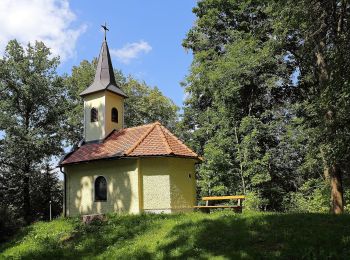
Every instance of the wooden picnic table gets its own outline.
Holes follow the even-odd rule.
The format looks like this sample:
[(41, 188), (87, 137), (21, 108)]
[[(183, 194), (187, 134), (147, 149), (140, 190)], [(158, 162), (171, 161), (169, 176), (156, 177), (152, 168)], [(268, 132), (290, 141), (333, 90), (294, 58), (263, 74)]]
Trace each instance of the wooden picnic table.
[[(242, 200), (246, 199), (244, 195), (233, 195), (231, 196), (212, 196), (202, 197), (202, 200), (206, 202), (206, 205), (198, 206), (194, 206), (194, 208), (202, 211), (203, 212), (210, 213), (211, 208), (212, 209), (216, 209), (221, 208), (226, 209), (226, 208), (234, 210), (236, 212), (241, 213), (242, 211)], [(237, 205), (209, 205), (214, 201), (221, 201), (223, 200), (237, 200)]]

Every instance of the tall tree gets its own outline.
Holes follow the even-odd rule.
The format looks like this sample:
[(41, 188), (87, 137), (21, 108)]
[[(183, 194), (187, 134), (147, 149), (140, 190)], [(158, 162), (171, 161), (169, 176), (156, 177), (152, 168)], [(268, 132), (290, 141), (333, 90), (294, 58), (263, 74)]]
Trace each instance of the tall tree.
[[(268, 201), (264, 208), (281, 209), (283, 195), (296, 187), (287, 184), (296, 182), (291, 172), (296, 170), (298, 164), (290, 164), (284, 154), (302, 153), (301, 145), (287, 146), (280, 140), (286, 140), (291, 133), (287, 124), (297, 122), (291, 101), (293, 97), (293, 86), (290, 75), (294, 69), (285, 60), (285, 53), (279, 41), (271, 35), (273, 23), (269, 15), (270, 5), (269, 1), (200, 0), (194, 11), (198, 18), (196, 24), (189, 32), (183, 44), (185, 48), (190, 48), (195, 55), (190, 74), (185, 83), (187, 98), (185, 102), (183, 127), (187, 132), (188, 142), (195, 144), (198, 152), (204, 155), (205, 161), (199, 169), (200, 185), (204, 194), (242, 193), (254, 191), (260, 193)], [(289, 176), (289, 181), (281, 181), (282, 176)], [(285, 116), (285, 120), (281, 120), (279, 115)], [(285, 103), (289, 108), (284, 107)]]
[[(343, 211), (343, 196), (342, 177), (349, 172), (349, 105), (347, 101), (349, 94), (349, 34), (349, 2), (345, 0), (334, 0), (330, 1), (308, 0), (293, 1), (257, 0), (242, 1), (232, 0), (205, 0), (199, 1), (193, 10), (197, 17), (197, 21), (182, 44), (193, 51), (195, 58), (185, 84), (185, 90), (188, 94), (185, 102), (183, 126), (187, 140), (195, 145), (197, 151), (207, 159), (199, 170), (200, 184), (206, 193), (217, 193), (253, 191), (261, 194), (268, 202), (267, 208), (280, 209), (282, 201), (283, 196), (296, 191), (310, 178), (318, 178), (319, 165), (323, 165), (325, 179), (329, 181), (331, 189), (332, 212), (339, 213)], [(310, 165), (314, 165), (313, 174), (309, 171)]]
[(7, 44), (4, 57), (0, 59), (0, 130), (4, 133), (2, 137), (0, 155), (2, 175), (7, 180), (6, 195), (6, 201), (15, 205), (20, 211), (27, 223), (33, 220), (35, 213), (33, 209), (31, 189), (41, 183), (35, 183), (33, 176), (43, 162), (62, 153), (61, 145), (64, 131), (60, 131), (64, 123), (66, 106), (63, 80), (57, 75), (56, 70), (60, 60), (56, 57), (52, 57), (49, 49), (41, 42), (37, 42), (33, 45), (29, 44), (24, 48), (14, 39)]
[(276, 28), (276, 35), (285, 42), (286, 51), (290, 54), (290, 59), (295, 61), (295, 67), (299, 74), (298, 85), (302, 89), (306, 120), (308, 126), (312, 130), (311, 140), (317, 149), (316, 151), (321, 155), (325, 179), (329, 181), (331, 189), (331, 204), (333, 213), (342, 213), (344, 209), (343, 188), (343, 176), (349, 174), (350, 140), (349, 130), (350, 126), (350, 107), (348, 100), (350, 93), (350, 53), (349, 49), (350, 41), (350, 3), (346, 0), (332, 0), (328, 1), (310, 0), (300, 0), (297, 5), (294, 1), (285, 1), (282, 6), (278, 1), (275, 8), (281, 12), (275, 12)]

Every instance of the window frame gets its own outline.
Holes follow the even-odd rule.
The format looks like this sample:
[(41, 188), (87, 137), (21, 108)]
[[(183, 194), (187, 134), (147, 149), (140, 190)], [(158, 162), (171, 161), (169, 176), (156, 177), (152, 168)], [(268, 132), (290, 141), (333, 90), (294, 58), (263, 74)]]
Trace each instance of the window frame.
[(93, 107), (92, 107), (90, 111), (90, 121), (91, 123), (98, 122), (98, 112), (97, 108)]
[[(107, 202), (108, 196), (108, 190), (107, 186), (108, 186), (107, 182), (107, 178), (104, 176), (100, 175), (96, 177), (94, 181), (94, 201), (97, 202)], [(99, 180), (103, 180), (102, 179), (104, 180), (106, 185), (105, 194), (105, 199), (101, 199), (100, 196), (98, 199), (97, 193), (96, 184), (97, 186), (96, 182)]]
[[(115, 107), (114, 106), (111, 110), (111, 121), (115, 123), (119, 123), (119, 112), (117, 108)], [(116, 115), (114, 113), (115, 111)]]

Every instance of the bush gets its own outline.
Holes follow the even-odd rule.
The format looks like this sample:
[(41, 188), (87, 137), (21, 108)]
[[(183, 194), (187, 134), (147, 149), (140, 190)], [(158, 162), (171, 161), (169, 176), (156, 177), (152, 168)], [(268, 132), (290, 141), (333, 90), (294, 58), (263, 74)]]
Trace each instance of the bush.
[(250, 191), (246, 193), (246, 198), (244, 202), (244, 205), (245, 209), (249, 210), (258, 211), (266, 211), (267, 206), (269, 202), (268, 203), (268, 199), (262, 197), (262, 195), (257, 191)]
[(23, 220), (19, 219), (17, 215), (16, 217), (15, 211), (11, 208), (4, 205), (0, 205), (0, 243), (5, 241), (10, 237), (17, 231), (19, 227), (23, 225)]
[(330, 206), (330, 191), (329, 184), (324, 181), (324, 180), (320, 178), (318, 179), (311, 179), (307, 181), (300, 187), (299, 191), (290, 194), (285, 198), (283, 203), (286, 211), (297, 212), (301, 212), (324, 213), (329, 212)]

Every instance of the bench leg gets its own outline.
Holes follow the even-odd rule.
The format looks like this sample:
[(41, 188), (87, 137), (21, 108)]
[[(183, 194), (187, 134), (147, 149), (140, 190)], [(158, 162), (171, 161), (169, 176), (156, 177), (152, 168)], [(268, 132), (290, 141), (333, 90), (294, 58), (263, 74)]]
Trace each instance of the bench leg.
[(239, 207), (232, 208), (235, 213), (242, 213), (242, 207), (241, 206)]
[[(210, 208), (203, 208), (203, 212), (206, 213), (208, 213), (209, 215), (210, 211)], [(211, 202), (207, 200), (206, 202), (206, 206), (208, 206), (212, 203)]]
[(200, 208), (200, 211), (203, 213), (210, 213), (210, 209), (208, 208)]

